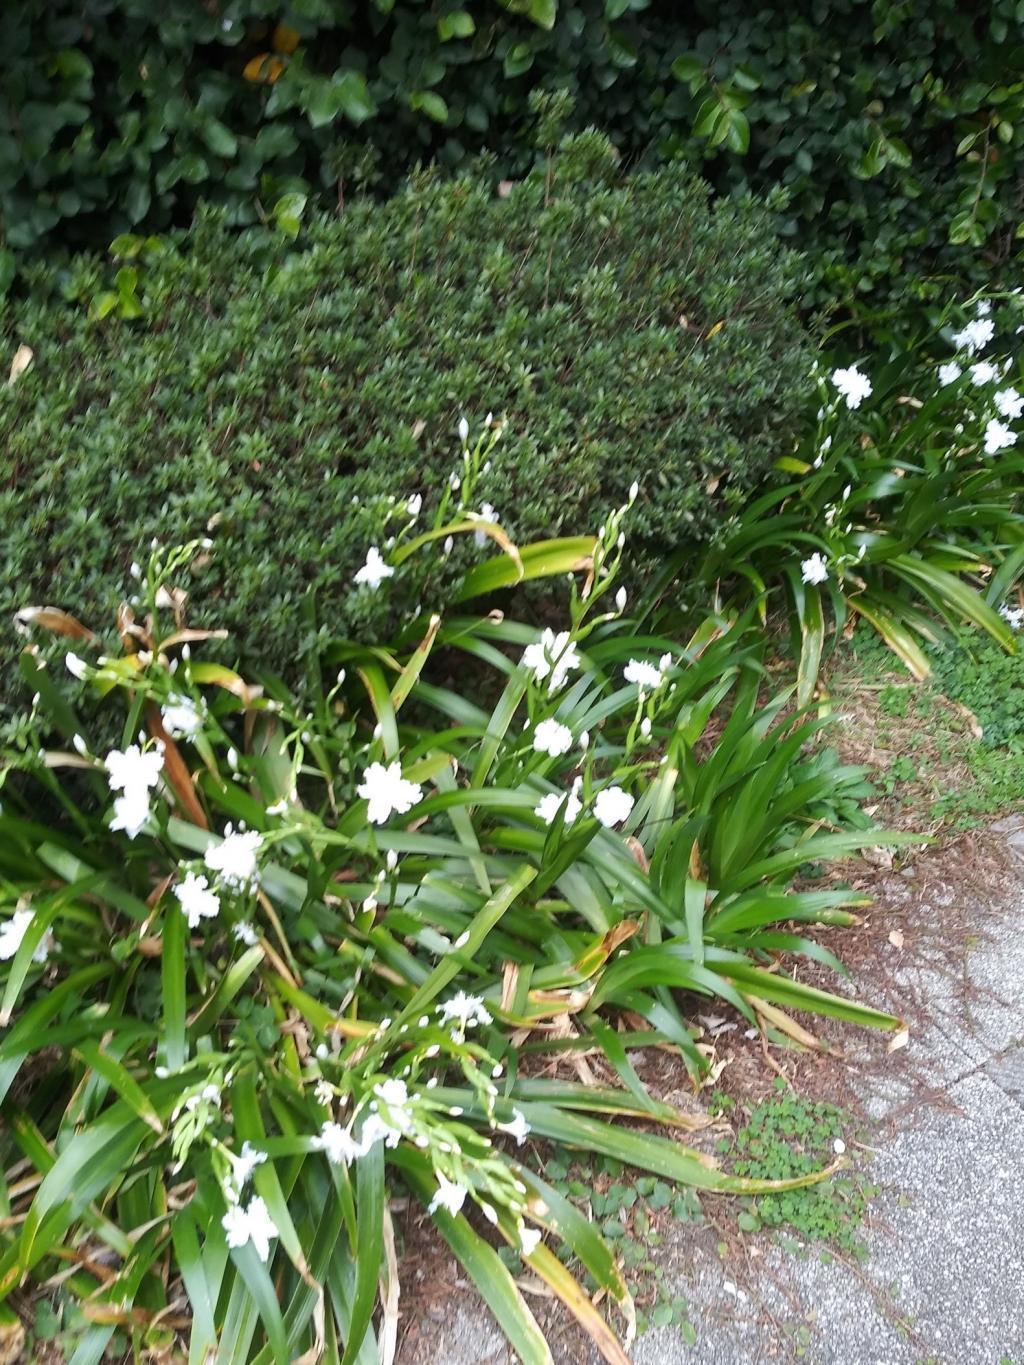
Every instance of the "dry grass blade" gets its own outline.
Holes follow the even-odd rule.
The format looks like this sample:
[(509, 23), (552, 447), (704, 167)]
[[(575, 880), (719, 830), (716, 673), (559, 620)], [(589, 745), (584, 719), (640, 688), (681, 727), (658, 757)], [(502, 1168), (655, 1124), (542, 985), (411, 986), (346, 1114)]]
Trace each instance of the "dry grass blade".
[(589, 1297), (577, 1281), (545, 1245), (541, 1243), (526, 1260), (531, 1267), (551, 1288), (568, 1308), (587, 1333), (604, 1359), (611, 1365), (630, 1365), (629, 1359), (612, 1330), (597, 1310)]
[(801, 1045), (814, 1050), (824, 1051), (828, 1050), (825, 1044), (782, 1010), (757, 996), (744, 992), (744, 997), (764, 1020), (773, 1027), (786, 1034)]
[(381, 1277), (380, 1294), (382, 1313), (378, 1336), (378, 1348), (381, 1365), (393, 1365), (396, 1351), (399, 1316), (398, 1306), (399, 1302), (400, 1282), (393, 1223), (389, 1208), (385, 1205), (383, 1215), (383, 1240), (386, 1275)]

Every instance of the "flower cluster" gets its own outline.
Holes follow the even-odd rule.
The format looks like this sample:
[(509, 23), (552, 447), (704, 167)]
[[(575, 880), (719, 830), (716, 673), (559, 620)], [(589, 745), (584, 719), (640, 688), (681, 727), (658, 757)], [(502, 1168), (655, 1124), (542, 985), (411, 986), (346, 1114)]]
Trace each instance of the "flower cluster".
[(630, 658), (624, 670), (623, 675), (626, 682), (636, 685), (641, 693), (657, 690), (663, 683), (674, 662), (671, 653), (665, 653), (660, 659), (657, 665), (641, 660)]
[[(522, 1145), (531, 1133), (530, 1123), (521, 1108), (499, 1103), (495, 1080), (504, 1070), (478, 1043), (466, 1041), (471, 1030), (493, 1024), (493, 1016), (484, 999), (460, 990), (419, 1019), (415, 1032), (409, 1024), (393, 1029), (390, 1020), (383, 1020), (377, 1031), (385, 1049), (394, 1044), (394, 1060), (406, 1059), (400, 1074), (371, 1076), (346, 1123), (329, 1114), (310, 1144), (332, 1164), (348, 1167), (365, 1157), (378, 1142), (390, 1150), (405, 1142), (430, 1156), (437, 1185), (429, 1204), (430, 1213), (459, 1214), (470, 1197), (489, 1221), (497, 1225), (506, 1214), (511, 1218), (521, 1253), (528, 1256), (537, 1247), (541, 1234), (525, 1226), (526, 1189), (493, 1152), (491, 1141), (465, 1122), (463, 1108), (439, 1096), (436, 1076), (419, 1085), (410, 1076), (421, 1062), (436, 1059), (443, 1043), (447, 1052), (459, 1057), (463, 1072), (475, 1089), (480, 1115), (492, 1130)], [(318, 1100), (332, 1108), (336, 1086), (320, 1079), (315, 1086)], [(316, 1053), (323, 1066), (329, 1065), (330, 1052), (324, 1047)], [(249, 1225), (236, 1214), (235, 1218), (241, 1232)], [(347, 1076), (343, 1083), (347, 1090), (353, 1083)], [(356, 1082), (357, 1091), (365, 1082)]]
[(203, 709), (190, 698), (182, 696), (173, 697), (162, 707), (161, 714), (164, 728), (173, 739), (192, 738), (202, 731), (205, 718)]
[(817, 585), (827, 580), (829, 575), (828, 561), (820, 552), (816, 552), (801, 562), (801, 576), (804, 583)]
[(521, 662), (531, 672), (538, 683), (548, 680), (548, 690), (551, 694), (561, 689), (567, 679), (569, 672), (580, 667), (580, 659), (569, 631), (556, 632), (546, 627), (537, 641), (529, 645), (524, 651)]
[[(611, 829), (627, 820), (634, 806), (634, 798), (620, 786), (612, 785), (600, 790), (594, 798), (593, 813), (601, 825)], [(564, 825), (568, 826), (574, 823), (583, 809), (580, 793), (582, 779), (576, 778), (570, 792), (552, 792), (543, 796), (534, 808), (534, 814), (548, 825), (552, 825), (564, 803)]]
[(569, 752), (573, 743), (573, 736), (570, 728), (553, 718), (546, 718), (538, 723), (534, 729), (533, 746), (535, 751), (554, 757), (561, 756)]
[(132, 745), (123, 751), (110, 751), (104, 762), (111, 791), (115, 792), (114, 813), (110, 826), (111, 831), (123, 831), (133, 840), (148, 823), (150, 816), (150, 792), (158, 785), (164, 765), (163, 754), (157, 749), (146, 749), (137, 745)]
[[(976, 316), (951, 337), (959, 358), (938, 367), (939, 385), (945, 387), (962, 379), (966, 368), (972, 387), (985, 389), (1002, 382), (1010, 363), (999, 364), (989, 360), (970, 360), (988, 346), (995, 336), (995, 323), (989, 315), (992, 307), (986, 300), (977, 305)], [(1024, 408), (1024, 397), (1011, 385), (994, 391), (990, 400), (996, 415), (988, 415), (983, 435), (983, 450), (986, 455), (995, 455), (1018, 444), (1018, 434), (1009, 423), (1019, 420)]]
[(358, 796), (367, 801), (367, 819), (373, 824), (381, 825), (387, 822), (393, 814), (407, 814), (422, 798), (422, 786), (403, 777), (400, 762), (394, 761), (385, 766), (379, 762), (372, 762), (365, 770), (362, 782), (356, 788)]
[(225, 886), (234, 891), (247, 891), (256, 877), (258, 856), (263, 844), (263, 837), (259, 832), (242, 828), (236, 830), (229, 824), (222, 839), (207, 849), (204, 858), (207, 868), (214, 872)]
[(831, 376), (833, 384), (844, 398), (849, 409), (858, 409), (863, 400), (872, 393), (872, 385), (870, 379), (860, 371), (856, 364), (846, 368), (837, 368)]

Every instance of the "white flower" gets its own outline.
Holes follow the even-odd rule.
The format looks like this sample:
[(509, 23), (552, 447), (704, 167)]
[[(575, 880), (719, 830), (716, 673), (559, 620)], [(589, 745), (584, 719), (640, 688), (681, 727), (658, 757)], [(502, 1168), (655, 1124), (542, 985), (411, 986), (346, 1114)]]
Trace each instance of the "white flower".
[(859, 407), (864, 398), (868, 397), (872, 391), (872, 383), (855, 365), (844, 369), (840, 368), (835, 370), (831, 377), (833, 383), (841, 394), (845, 397), (848, 408), (855, 409)]
[(973, 364), (970, 371), (972, 384), (979, 387), (990, 383), (999, 376), (999, 372), (995, 366), (986, 360)]
[(649, 738), (652, 732), (652, 723), (650, 717), (644, 717), (641, 723), (640, 731), (643, 738)]
[(963, 372), (959, 364), (955, 361), (950, 361), (940, 366), (938, 370), (938, 376), (940, 385), (944, 387), (955, 383), (961, 376)]
[[(998, 613), (1010, 626), (1013, 630), (1018, 630), (1024, 627), (1024, 607), (1011, 607), (1009, 604), (1005, 603), (998, 608)], [(4, 955), (0, 952), (0, 958)]]
[(403, 778), (400, 763), (395, 761), (386, 766), (378, 762), (373, 763), (364, 771), (363, 782), (356, 787), (357, 795), (368, 802), (367, 819), (373, 824), (384, 824), (394, 813), (405, 814), (422, 799), (422, 789), (420, 785)]
[(467, 1196), (467, 1191), (462, 1185), (448, 1180), (441, 1171), (434, 1171), (438, 1182), (438, 1187), (428, 1207), (428, 1213), (433, 1213), (440, 1207), (453, 1216), (459, 1213)]
[(627, 603), (627, 593), (624, 586), (618, 589), (615, 596), (615, 604), (618, 611), (623, 612)]
[(952, 337), (953, 344), (958, 351), (963, 350), (971, 354), (984, 348), (992, 338), (995, 332), (994, 323), (989, 319), (984, 318), (971, 321), (959, 332)]
[(239, 1154), (232, 1156), (233, 1175), (236, 1189), (240, 1192), (252, 1176), (253, 1171), (267, 1160), (267, 1153), (252, 1146), (250, 1142), (246, 1139)]
[(131, 745), (124, 751), (111, 750), (104, 761), (108, 774), (108, 782), (111, 790), (144, 794), (157, 785), (164, 763), (163, 755), (154, 750), (143, 752), (138, 745)]
[(441, 1025), (455, 1021), (463, 1028), (477, 1024), (491, 1024), (492, 1017), (481, 997), (468, 995), (465, 991), (460, 991), (437, 1008)]
[(1018, 436), (1009, 426), (994, 417), (987, 424), (984, 437), (984, 449), (986, 454), (994, 454), (1017, 443)]
[(201, 731), (203, 723), (203, 712), (191, 698), (181, 697), (167, 703), (162, 709), (162, 719), (165, 728), (172, 738), (191, 737)]
[(112, 831), (124, 831), (130, 839), (134, 839), (146, 825), (150, 816), (150, 803), (148, 790), (144, 788), (131, 788), (114, 800), (114, 814), (108, 829)]
[(626, 682), (635, 684), (642, 690), (653, 690), (659, 687), (663, 680), (663, 673), (662, 669), (648, 662), (631, 658), (624, 669), (624, 678)]
[(984, 299), (978, 301), (975, 307), (975, 314), (979, 317), (984, 317), (990, 315), (992, 308), (992, 304), (990, 300)]
[(467, 440), (469, 435), (469, 422), (464, 416), (460, 418), (458, 425), (458, 434), (460, 439), (464, 444)]
[[(0, 960), (9, 960), (15, 956), (34, 919), (33, 910), (25, 908), (16, 910), (12, 917), (0, 925)], [(53, 937), (47, 931), (33, 953), (33, 961), (38, 962), (46, 961)]]
[(69, 651), (65, 656), (64, 661), (69, 672), (77, 679), (84, 679), (88, 670), (88, 666), (86, 662), (73, 652)]
[(232, 933), (234, 938), (248, 947), (255, 946), (259, 940), (257, 932), (252, 924), (247, 921), (239, 921), (233, 927)]
[(553, 718), (547, 718), (539, 723), (534, 731), (533, 746), (535, 751), (549, 754), (553, 757), (567, 753), (572, 746), (573, 738), (571, 730), (566, 726)]
[(221, 842), (207, 849), (204, 860), (207, 867), (220, 874), (221, 880), (232, 889), (243, 890), (252, 882), (257, 870), (257, 856), (263, 844), (262, 836), (258, 831), (245, 830), (233, 831), (229, 824)]
[(564, 684), (569, 670), (580, 668), (580, 659), (567, 631), (556, 633), (549, 628), (545, 628), (538, 640), (527, 647), (523, 653), (521, 664), (533, 672), (536, 681), (541, 682), (550, 675), (549, 692), (554, 692)]
[(522, 1112), (518, 1109), (513, 1109), (513, 1116), (511, 1121), (507, 1123), (497, 1123), (497, 1128), (515, 1138), (517, 1145), (521, 1145), (530, 1132), (530, 1126)]
[(399, 1078), (392, 1077), (373, 1086), (373, 1094), (390, 1108), (404, 1109), (407, 1105), (409, 1100), (408, 1090), (405, 1082)]
[(846, 1150), (846, 1143), (841, 1139), (835, 1139), (833, 1143), (833, 1150), (838, 1155), (844, 1154)]
[(634, 805), (634, 799), (620, 787), (612, 786), (599, 792), (595, 800), (594, 812), (599, 822), (607, 828), (611, 828), (627, 819)]
[(521, 1254), (525, 1257), (529, 1257), (541, 1242), (542, 1234), (539, 1229), (531, 1229), (522, 1224), (519, 1229), (520, 1245)]
[(801, 562), (801, 574), (803, 583), (818, 584), (827, 580), (829, 575), (828, 564), (826, 559), (821, 553), (817, 552)]
[(314, 1149), (322, 1151), (332, 1164), (348, 1166), (355, 1160), (366, 1154), (368, 1147), (353, 1138), (350, 1131), (338, 1123), (328, 1121), (323, 1124), (320, 1134), (312, 1140)]
[(189, 927), (195, 929), (203, 918), (214, 918), (219, 913), (220, 905), (219, 897), (209, 886), (207, 878), (203, 875), (189, 872), (184, 880), (173, 888), (173, 892), (186, 916)]
[(415, 519), (419, 514), (422, 508), (423, 500), (421, 494), (414, 494), (408, 501), (406, 507), (407, 512), (411, 519)]
[[(479, 514), (473, 514), (475, 518), (493, 523), (497, 523), (501, 520), (499, 515), (491, 504), (484, 502), (481, 507)], [(486, 533), (482, 531), (476, 531), (474, 534), (474, 541), (479, 546), (483, 546), (486, 542), (488, 537)]]
[(634, 503), (639, 493), (640, 489), (639, 482), (635, 479), (630, 486), (628, 496), (628, 500), (630, 504)]
[(409, 1134), (413, 1125), (413, 1116), (409, 1106), (410, 1099), (405, 1081), (398, 1077), (392, 1077), (373, 1086), (373, 1093), (378, 1103), (384, 1105), (386, 1112), (382, 1114), (378, 1112), (371, 1113), (363, 1124), (360, 1141), (366, 1151), (380, 1138), (384, 1139), (386, 1146), (395, 1148), (403, 1136)]
[(372, 546), (368, 549), (365, 564), (355, 573), (354, 580), (356, 584), (369, 586), (372, 590), (376, 590), (384, 580), (394, 575), (395, 569), (384, 561), (377, 547)]
[(994, 403), (997, 410), (1003, 417), (1012, 420), (1018, 419), (1024, 410), (1024, 396), (1020, 395), (1014, 388), (1010, 387), (996, 392), (994, 396)]
[(534, 809), (534, 814), (541, 819), (549, 826), (553, 823), (564, 800), (565, 806), (564, 825), (568, 826), (574, 823), (581, 810), (581, 803), (574, 789), (568, 793), (556, 792), (549, 793), (542, 797)]
[(405, 1111), (392, 1111), (392, 1117), (397, 1117), (398, 1123), (392, 1123), (377, 1113), (371, 1113), (362, 1125), (360, 1145), (366, 1153), (378, 1140), (383, 1140), (388, 1148), (395, 1149), (411, 1125), (411, 1116)]
[(261, 1196), (255, 1196), (244, 1210), (240, 1204), (232, 1205), (221, 1220), (229, 1248), (240, 1248), (251, 1242), (259, 1258), (265, 1263), (269, 1258), (270, 1240), (278, 1236), (278, 1231)]

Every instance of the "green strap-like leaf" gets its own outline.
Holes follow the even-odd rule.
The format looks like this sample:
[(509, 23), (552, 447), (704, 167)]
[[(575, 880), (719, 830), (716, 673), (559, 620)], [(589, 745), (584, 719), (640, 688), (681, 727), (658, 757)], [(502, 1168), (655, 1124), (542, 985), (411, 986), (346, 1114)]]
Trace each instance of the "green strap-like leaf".
[(356, 1172), (356, 1196), (359, 1237), (354, 1249), (355, 1263), (355, 1285), (347, 1340), (342, 1365), (353, 1365), (362, 1347), (372, 1319), (383, 1252), (383, 1221), (386, 1196), (383, 1143), (377, 1142), (372, 1145), (367, 1155), (358, 1161)]

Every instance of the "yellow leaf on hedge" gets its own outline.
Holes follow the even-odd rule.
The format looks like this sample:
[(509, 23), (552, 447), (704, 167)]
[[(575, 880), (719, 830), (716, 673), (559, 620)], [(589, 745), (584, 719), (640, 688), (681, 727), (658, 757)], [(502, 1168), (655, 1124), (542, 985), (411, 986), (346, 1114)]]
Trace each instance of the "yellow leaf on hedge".
[(276, 81), (285, 69), (285, 64), (280, 58), (265, 52), (251, 59), (243, 69), (243, 77), (251, 82), (272, 83)]
[(274, 30), (272, 38), (272, 47), (276, 52), (290, 54), (294, 52), (300, 43), (300, 34), (294, 29), (283, 23), (279, 23)]

